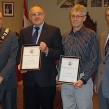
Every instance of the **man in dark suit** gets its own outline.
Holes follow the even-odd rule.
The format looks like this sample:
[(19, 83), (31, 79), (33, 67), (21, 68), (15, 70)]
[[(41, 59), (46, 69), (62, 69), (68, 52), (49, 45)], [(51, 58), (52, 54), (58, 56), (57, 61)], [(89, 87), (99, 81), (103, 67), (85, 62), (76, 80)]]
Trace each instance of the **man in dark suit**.
[(0, 101), (2, 108), (3, 109), (16, 109), (16, 91), (17, 85), (16, 72), (15, 68), (16, 64), (16, 58), (18, 47), (18, 41), (15, 33), (14, 33), (8, 29), (2, 28), (3, 19), (2, 14), (0, 11)]
[[(98, 69), (98, 74), (96, 76), (95, 86), (94, 88), (96, 93), (98, 93), (99, 103), (99, 109), (109, 109), (109, 30), (108, 30), (104, 32), (99, 36), (99, 40), (100, 56), (100, 63)], [(105, 13), (107, 22), (109, 25), (109, 7), (107, 7)]]
[(20, 58), (21, 48), (23, 44), (33, 44), (33, 42), (32, 40), (35, 33), (35, 27), (37, 27), (39, 28), (38, 32), (38, 36), (36, 41), (35, 42), (36, 45), (38, 45), (41, 51), (41, 66), (40, 70), (32, 71), (21, 71), (21, 73), (25, 73), (23, 75), (24, 95), (24, 99), (25, 109), (39, 109), (39, 103), (41, 107), (41, 109), (53, 109), (53, 102), (55, 97), (56, 87), (56, 78), (57, 72), (56, 67), (55, 60), (58, 60), (63, 53), (63, 50), (61, 40), (62, 39), (59, 28), (49, 25), (44, 22), (45, 14), (44, 9), (39, 5), (35, 5), (31, 7), (29, 11), (29, 18), (33, 25), (28, 27), (21, 30), (19, 40), (19, 44), (18, 61), (19, 64)]

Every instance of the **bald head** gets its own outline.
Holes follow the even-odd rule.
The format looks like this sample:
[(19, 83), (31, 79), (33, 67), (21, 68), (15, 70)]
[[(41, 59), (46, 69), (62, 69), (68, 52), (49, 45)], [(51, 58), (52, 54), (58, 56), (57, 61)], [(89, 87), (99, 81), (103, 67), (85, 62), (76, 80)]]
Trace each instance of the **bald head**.
[(1, 11), (0, 13), (0, 29), (2, 27), (3, 21), (3, 17)]
[(0, 18), (2, 18), (2, 13), (0, 11)]
[(30, 14), (35, 12), (39, 12), (40, 11), (44, 13), (44, 8), (40, 5), (34, 5), (30, 8), (29, 13)]

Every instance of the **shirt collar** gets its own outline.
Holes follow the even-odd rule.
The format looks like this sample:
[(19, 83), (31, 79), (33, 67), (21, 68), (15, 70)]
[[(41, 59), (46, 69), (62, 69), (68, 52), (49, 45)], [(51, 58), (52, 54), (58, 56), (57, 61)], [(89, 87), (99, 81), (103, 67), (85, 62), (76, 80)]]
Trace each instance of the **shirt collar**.
[(76, 34), (74, 35), (81, 33), (85, 30), (85, 26), (83, 25), (79, 30), (74, 33), (73, 31), (73, 27), (71, 30), (69, 34), (71, 34), (69, 35)]
[[(42, 31), (42, 28), (44, 24), (44, 21), (39, 27)], [(33, 25), (33, 28), (37, 26)]]

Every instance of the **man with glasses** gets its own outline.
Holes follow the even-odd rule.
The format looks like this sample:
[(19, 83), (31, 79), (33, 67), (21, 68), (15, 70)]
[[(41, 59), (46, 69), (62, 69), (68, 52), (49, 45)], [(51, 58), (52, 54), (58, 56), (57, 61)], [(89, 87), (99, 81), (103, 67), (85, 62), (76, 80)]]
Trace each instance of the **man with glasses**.
[[(98, 93), (99, 107), (99, 109), (109, 109), (109, 30), (108, 30), (104, 32), (99, 36), (99, 40), (100, 56), (100, 63), (98, 69), (98, 74), (96, 76), (95, 86), (94, 88), (96, 93)], [(108, 25), (109, 23), (109, 6), (108, 6), (105, 11), (105, 14)]]
[[(45, 14), (45, 12), (42, 6), (38, 5), (35, 5), (31, 7), (29, 11), (29, 18), (32, 23), (32, 26), (30, 26), (21, 30), (19, 39), (19, 43), (18, 60), (18, 64), (20, 60), (21, 49), (22, 45), (27, 44), (34, 44), (38, 45), (41, 51), (41, 65), (40, 70), (32, 71), (26, 71), (24, 70), (20, 72), (23, 73), (23, 77), (24, 93), (24, 109), (40, 109), (40, 105), (41, 107), (41, 109), (53, 109), (53, 102), (55, 97), (56, 89), (56, 78), (57, 72), (56, 67), (55, 60), (58, 60), (60, 56), (61, 55), (63, 54), (62, 39), (59, 28), (49, 25), (44, 22)], [(37, 35), (37, 39), (36, 37)]]
[(62, 100), (63, 104), (63, 109), (92, 109), (93, 107), (92, 97), (93, 95), (93, 83), (91, 78), (94, 72), (97, 71), (98, 65), (98, 47), (96, 38), (96, 34), (94, 31), (87, 28), (83, 25), (83, 23), (86, 19), (86, 10), (84, 6), (79, 4), (77, 4), (71, 9), (70, 18), (72, 26), (72, 28), (70, 32), (64, 34), (63, 39), (63, 47), (65, 56), (75, 56), (80, 57), (80, 62), (79, 69), (80, 67), (79, 74), (80, 72), (80, 77), (77, 81), (70, 84), (62, 84), (61, 91)]

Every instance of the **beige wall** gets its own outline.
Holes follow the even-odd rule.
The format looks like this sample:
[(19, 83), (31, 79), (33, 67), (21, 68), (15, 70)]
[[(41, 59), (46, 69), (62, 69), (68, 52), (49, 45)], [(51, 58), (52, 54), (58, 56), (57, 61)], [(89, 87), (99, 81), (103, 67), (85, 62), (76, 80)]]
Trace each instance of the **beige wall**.
[[(62, 35), (65, 32), (70, 30), (69, 15), (70, 9), (72, 8), (60, 8), (57, 4), (57, 0), (28, 0), (28, 7), (32, 6), (33, 4), (37, 4), (37, 3), (41, 5), (45, 8), (46, 12), (46, 22), (53, 25), (60, 27), (60, 28)], [(0, 0), (0, 11), (2, 11), (2, 1), (14, 2), (14, 17), (4, 17), (4, 27), (8, 27), (14, 31), (19, 32), (22, 27), (23, 11), (23, 0)], [(88, 1), (88, 5), (87, 10), (89, 13), (91, 17), (94, 21), (97, 21), (97, 30), (98, 34), (99, 34), (104, 31), (108, 28), (105, 22), (104, 13), (105, 8), (104, 6), (100, 7), (91, 7), (90, 4), (91, 0), (86, 0)], [(104, 2), (104, 0), (101, 1)]]
[(0, 10), (2, 13), (2, 3), (3, 1), (8, 2), (14, 2), (14, 17), (3, 17), (4, 21), (4, 25), (2, 26), (7, 27), (14, 31), (19, 33), (19, 31), (22, 27), (22, 23), (23, 11), (23, 0), (0, 0)]
[[(41, 5), (45, 8), (46, 12), (46, 22), (50, 24), (55, 25), (59, 27), (60, 27), (62, 33), (63, 33), (69, 30), (70, 29), (69, 16), (69, 12), (71, 8), (61, 8), (58, 6), (57, 5), (57, 0), (28, 0), (29, 8), (32, 5), (37, 3)], [(99, 34), (104, 31), (108, 28), (105, 22), (104, 13), (105, 8), (104, 6), (100, 7), (91, 7), (91, 0), (86, 0), (88, 1), (88, 5), (87, 10), (89, 13), (91, 17), (94, 21), (97, 21), (97, 30), (98, 34)], [(104, 0), (101, 1), (103, 2), (102, 4), (103, 6)]]

